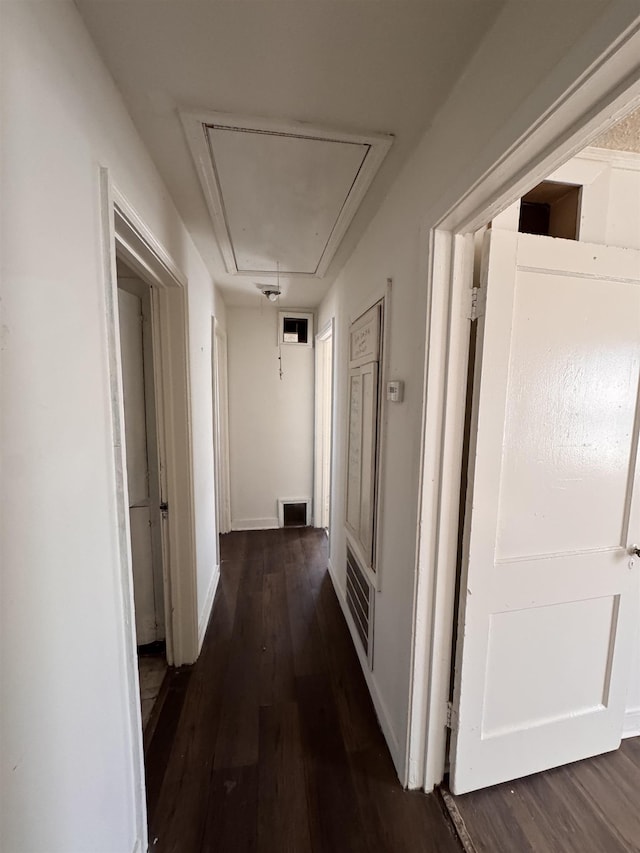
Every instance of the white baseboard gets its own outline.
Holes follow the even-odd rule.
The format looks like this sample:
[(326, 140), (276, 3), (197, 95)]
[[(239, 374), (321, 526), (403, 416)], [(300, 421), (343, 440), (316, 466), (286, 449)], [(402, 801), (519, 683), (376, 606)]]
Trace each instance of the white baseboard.
[(231, 521), (231, 527), (232, 531), (258, 530), (265, 529), (277, 529), (279, 526), (277, 517), (269, 517), (265, 518), (241, 519)]
[(393, 762), (400, 781), (404, 784), (405, 774), (405, 757), (404, 750), (401, 750), (393, 728), (388, 710), (379, 689), (373, 672), (371, 671), (366, 657), (361, 649), (355, 626), (348, 608), (345, 595), (335, 573), (330, 559), (328, 563), (329, 574), (346, 621), (350, 631), (352, 639), (374, 706), (382, 731), (390, 751)]
[(624, 721), (622, 738), (633, 737), (640, 735), (640, 708), (634, 708), (626, 711)]
[(331, 556), (328, 559), (328, 571), (334, 587), (339, 598), (344, 597), (345, 593), (342, 586), (339, 582), (332, 563)]
[(220, 576), (220, 566), (216, 565), (213, 570), (207, 591), (204, 604), (199, 616), (198, 629), (198, 653), (200, 653), (210, 618), (214, 600)]

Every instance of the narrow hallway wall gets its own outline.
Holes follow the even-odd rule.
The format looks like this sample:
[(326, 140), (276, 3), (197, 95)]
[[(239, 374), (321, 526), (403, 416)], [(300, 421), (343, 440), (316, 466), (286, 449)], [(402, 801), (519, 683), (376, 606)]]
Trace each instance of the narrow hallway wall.
[(94, 853), (130, 853), (147, 849), (139, 707), (130, 675), (135, 669), (135, 646), (120, 567), (100, 213), (100, 167), (107, 167), (114, 182), (188, 279), (191, 420), (196, 517), (197, 595), (202, 619), (215, 573), (216, 551), (211, 403), (210, 315), (224, 313), (209, 275), (171, 201), (72, 2), (25, 2), (2, 2), (2, 262), (3, 351), (2, 356), (2, 472), (3, 486), (2, 547), (0, 738), (2, 757), (0, 849), (17, 853), (64, 853), (89, 849)]
[(256, 308), (227, 307), (231, 505), (232, 530), (278, 527), (278, 499), (311, 499), (313, 478), (314, 346), (286, 345), (281, 346), (283, 377), (279, 377), (278, 308), (266, 304)]
[[(339, 596), (344, 602), (346, 581), (345, 485), (344, 474), (348, 445), (348, 325), (384, 295), (387, 276), (393, 280), (387, 349), (388, 379), (405, 380), (404, 403), (389, 405), (382, 441), (383, 467), (380, 482), (381, 499), (378, 526), (379, 588), (376, 592), (374, 658), (368, 682), (385, 736), (401, 779), (420, 785), (419, 771), (407, 764), (410, 727), (414, 630), (418, 621), (430, 629), (431, 614), (413, 610), (420, 536), (427, 552), (434, 546), (431, 518), (421, 527), (421, 490), (432, 486), (421, 482), (422, 407), (429, 389), (425, 387), (425, 348), (431, 298), (427, 290), (429, 263), (429, 231), (510, 147), (521, 142), (540, 115), (555, 102), (607, 46), (609, 29), (628, 26), (635, 11), (616, 2), (605, 10), (589, 4), (589, 17), (578, 16), (573, 2), (554, 6), (554, 26), (550, 31), (548, 10), (533, 4), (508, 3), (474, 55), (447, 100), (405, 166), (318, 310), (318, 327), (336, 318), (332, 509), (331, 572)], [(429, 674), (421, 670), (416, 679), (423, 685)], [(509, 86), (505, 86), (505, 69), (509, 69)]]

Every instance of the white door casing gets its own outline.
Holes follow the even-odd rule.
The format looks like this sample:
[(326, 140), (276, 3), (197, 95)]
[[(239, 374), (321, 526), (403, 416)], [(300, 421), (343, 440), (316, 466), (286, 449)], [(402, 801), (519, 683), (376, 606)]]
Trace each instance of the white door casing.
[(314, 449), (314, 497), (313, 506), (314, 526), (328, 531), (330, 522), (331, 473), (333, 402), (333, 319), (323, 330), (316, 335), (315, 358), (315, 426)]
[(321, 524), (328, 532), (330, 525), (331, 486), (332, 429), (333, 411), (333, 333), (322, 341), (324, 384), (324, 402), (322, 414), (322, 439), (323, 445), (322, 462)]
[(212, 318), (212, 381), (214, 445), (215, 478), (216, 488), (216, 512), (218, 533), (223, 534), (231, 531), (230, 492), (228, 418), (228, 402), (227, 337), (216, 318)]
[(459, 794), (614, 749), (620, 744), (638, 604), (638, 561), (629, 555), (629, 547), (640, 539), (638, 456), (640, 349), (640, 251), (528, 235), (495, 229), (489, 232), (485, 272), (486, 314), (480, 319), (467, 505), (459, 636), (456, 665), (451, 766), (451, 790)]

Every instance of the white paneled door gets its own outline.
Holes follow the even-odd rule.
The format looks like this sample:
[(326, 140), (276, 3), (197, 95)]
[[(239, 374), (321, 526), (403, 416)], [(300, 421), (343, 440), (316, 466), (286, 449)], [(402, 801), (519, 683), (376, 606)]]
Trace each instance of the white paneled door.
[(618, 748), (621, 739), (637, 612), (640, 559), (631, 550), (640, 540), (640, 519), (638, 462), (640, 331), (640, 251), (495, 230), (488, 232), (485, 259), (486, 310), (478, 325), (478, 368), (475, 383), (458, 648), (456, 665), (450, 784), (454, 793), (462, 793)]
[(118, 301), (125, 426), (125, 437), (135, 614), (137, 645), (145, 645), (164, 638), (162, 571), (160, 551), (161, 546), (156, 542), (158, 530), (158, 499), (152, 499), (150, 464), (149, 432), (151, 425), (149, 415), (149, 395), (145, 387), (149, 385), (145, 370), (143, 331), (143, 303), (139, 296), (118, 288)]

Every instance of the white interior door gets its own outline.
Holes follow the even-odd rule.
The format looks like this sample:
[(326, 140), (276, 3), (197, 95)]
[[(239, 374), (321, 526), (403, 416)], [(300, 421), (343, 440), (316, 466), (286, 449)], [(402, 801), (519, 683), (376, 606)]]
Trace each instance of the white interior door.
[(118, 299), (125, 424), (125, 434), (135, 612), (137, 643), (143, 645), (164, 638), (162, 599), (163, 591), (156, 565), (158, 558), (154, 548), (153, 521), (157, 500), (152, 507), (150, 484), (147, 409), (146, 405), (142, 301), (139, 296), (118, 288)]
[(462, 793), (618, 748), (620, 744), (638, 606), (638, 560), (630, 557), (629, 547), (640, 540), (637, 457), (638, 451), (640, 332), (640, 251), (493, 230), (488, 233), (488, 253), (485, 257), (486, 313), (478, 328), (479, 368), (476, 373), (469, 482), (459, 638), (456, 664), (450, 784), (454, 793)]

